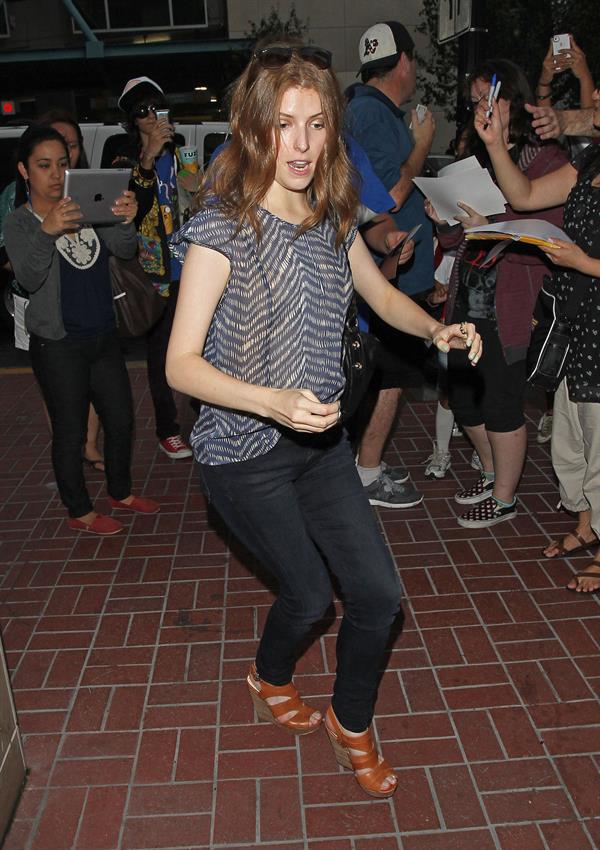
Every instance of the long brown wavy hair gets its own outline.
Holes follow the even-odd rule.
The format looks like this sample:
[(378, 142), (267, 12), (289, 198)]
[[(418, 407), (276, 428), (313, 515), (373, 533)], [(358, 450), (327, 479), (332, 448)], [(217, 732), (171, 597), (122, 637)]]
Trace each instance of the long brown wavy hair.
[(264, 68), (254, 56), (233, 87), (230, 114), (231, 139), (208, 168), (196, 199), (196, 207), (215, 203), (223, 213), (237, 222), (239, 230), (248, 221), (260, 238), (261, 233), (257, 210), (275, 180), (279, 127), (279, 108), (284, 93), (292, 86), (315, 90), (320, 98), (326, 133), (326, 142), (315, 167), (314, 179), (309, 190), (309, 201), (313, 211), (299, 226), (298, 235), (313, 227), (328, 216), (337, 230), (336, 244), (341, 244), (352, 226), (358, 205), (358, 180), (347, 154), (342, 132), (344, 103), (338, 81), (331, 69), (321, 70), (295, 52), (288, 63), (275, 69)]

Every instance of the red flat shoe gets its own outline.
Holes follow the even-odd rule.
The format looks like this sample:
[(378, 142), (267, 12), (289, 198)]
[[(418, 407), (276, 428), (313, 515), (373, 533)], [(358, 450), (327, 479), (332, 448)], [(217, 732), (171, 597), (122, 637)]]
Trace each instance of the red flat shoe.
[(68, 518), (67, 522), (69, 527), (73, 530), (82, 531), (104, 536), (116, 534), (123, 530), (124, 526), (117, 520), (99, 513), (92, 522), (88, 523), (75, 518)]
[[(302, 735), (312, 733), (320, 727), (321, 721), (311, 724), (310, 719), (316, 710), (303, 702), (293, 683), (282, 686), (274, 686), (264, 681), (258, 676), (255, 665), (252, 665), (247, 678), (247, 682), (255, 710), (260, 720), (272, 723), (296, 735)], [(287, 697), (281, 703), (269, 704), (266, 699), (273, 697)], [(278, 718), (295, 710), (296, 714), (285, 722), (280, 722)]]
[(160, 511), (160, 506), (156, 501), (143, 497), (134, 496), (131, 503), (127, 503), (114, 499), (110, 496), (107, 497), (111, 508), (131, 511), (143, 514), (154, 514)]
[[(354, 771), (355, 779), (364, 791), (369, 795), (380, 798), (392, 797), (397, 788), (397, 778), (391, 766), (378, 753), (369, 729), (357, 736), (350, 736), (346, 735), (330, 705), (326, 712), (325, 727), (334, 751), (336, 759), (341, 766)], [(383, 790), (382, 785), (386, 780), (393, 783), (391, 787)], [(360, 751), (360, 755), (353, 754), (351, 750)], [(365, 771), (360, 773), (356, 771)]]

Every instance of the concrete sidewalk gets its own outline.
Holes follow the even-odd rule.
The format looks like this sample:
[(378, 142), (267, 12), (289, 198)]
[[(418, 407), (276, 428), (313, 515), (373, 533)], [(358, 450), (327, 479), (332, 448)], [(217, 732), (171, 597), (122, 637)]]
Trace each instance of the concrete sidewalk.
[[(399, 791), (390, 802), (364, 797), (351, 775), (338, 769), (323, 731), (297, 740), (269, 725), (255, 724), (244, 681), (272, 595), (238, 549), (233, 552), (198, 488), (191, 461), (173, 461), (157, 452), (145, 370), (132, 368), (137, 424), (133, 490), (161, 501), (160, 515), (126, 517), (127, 533), (105, 539), (71, 533), (52, 483), (48, 432), (32, 374), (4, 374), (1, 418), (0, 619), (30, 773), (5, 850), (239, 850), (587, 850), (600, 846), (600, 715), (600, 600), (565, 591), (566, 580), (588, 557), (547, 561), (540, 554), (547, 539), (567, 531), (573, 520), (555, 510), (558, 498), (547, 446), (536, 446), (534, 434), (540, 411), (532, 400), (529, 408), (530, 452), (520, 493), (521, 507), (517, 520), (474, 532), (456, 525), (454, 491), (477, 476), (468, 465), (470, 450), (462, 437), (452, 441), (452, 468), (444, 480), (425, 481), (423, 471), (434, 427), (434, 402), (409, 402), (386, 460), (403, 459), (427, 499), (417, 509), (377, 511), (406, 588), (406, 629), (392, 650), (377, 704), (376, 729), (386, 756), (399, 771)], [(304, 696), (324, 710), (333, 679), (336, 620), (300, 661), (296, 681)], [(103, 476), (85, 472), (99, 509), (107, 509)], [(183, 400), (184, 424), (189, 431), (192, 414)]]

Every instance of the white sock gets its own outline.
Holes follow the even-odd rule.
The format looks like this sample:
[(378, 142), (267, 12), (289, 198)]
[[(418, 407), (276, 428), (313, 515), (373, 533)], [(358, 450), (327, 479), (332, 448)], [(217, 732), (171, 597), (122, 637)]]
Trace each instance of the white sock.
[(357, 464), (356, 468), (360, 477), (363, 487), (366, 487), (373, 483), (381, 475), (381, 464), (375, 467), (363, 467)]
[(449, 445), (454, 423), (454, 415), (451, 409), (446, 409), (438, 402), (436, 413), (435, 423), (436, 439), (438, 451), (445, 453), (449, 453)]

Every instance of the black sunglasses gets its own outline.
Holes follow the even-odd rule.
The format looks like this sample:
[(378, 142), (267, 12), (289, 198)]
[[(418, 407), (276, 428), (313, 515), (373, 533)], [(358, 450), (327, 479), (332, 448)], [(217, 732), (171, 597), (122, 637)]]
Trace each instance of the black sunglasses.
[(160, 105), (162, 104), (152, 103), (142, 104), (134, 108), (131, 113), (133, 118), (146, 118), (151, 112), (155, 113), (157, 109), (164, 108)]
[(319, 69), (323, 70), (331, 68), (332, 60), (332, 53), (325, 49), (317, 47), (307, 46), (273, 46), (263, 48), (254, 52), (253, 56), (264, 68), (271, 69), (278, 69), (288, 64), (295, 53), (302, 59), (314, 65)]

